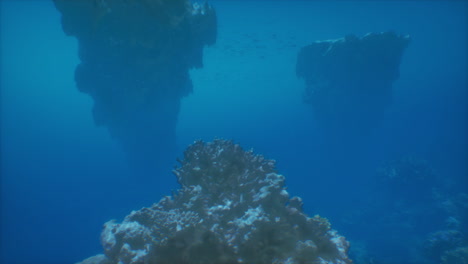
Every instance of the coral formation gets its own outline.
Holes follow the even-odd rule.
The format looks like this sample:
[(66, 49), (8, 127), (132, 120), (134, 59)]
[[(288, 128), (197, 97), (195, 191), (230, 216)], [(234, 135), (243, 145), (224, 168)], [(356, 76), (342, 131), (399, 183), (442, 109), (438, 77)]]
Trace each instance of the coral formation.
[(449, 263), (468, 263), (468, 232), (468, 195), (465, 193), (454, 194), (450, 192), (443, 192), (439, 191), (434, 193), (434, 197), (438, 208), (444, 211), (444, 216), (446, 217), (445, 226), (440, 229), (429, 234), (423, 244), (425, 253), (428, 259), (434, 260), (434, 262)]
[(94, 101), (93, 114), (96, 125), (106, 126), (110, 132), (123, 146), (131, 160), (140, 162), (139, 166), (156, 164), (158, 159), (166, 157), (175, 147), (175, 131), (181, 98), (192, 92), (192, 84), (189, 74), (189, 69), (202, 67), (203, 47), (215, 43), (217, 32), (216, 12), (209, 4), (191, 3), (187, 0), (82, 0), (78, 1), (54, 0), (55, 5), (62, 15), (62, 28), (67, 35), (76, 37), (78, 41), (80, 64), (76, 67), (75, 78), (77, 87), (82, 92), (90, 95)]
[(440, 260), (442, 255), (451, 250), (457, 248), (463, 244), (463, 236), (461, 232), (455, 229), (450, 229), (446, 230), (441, 230), (434, 232), (430, 233), (427, 238), (424, 242), (424, 247), (426, 255), (429, 259), (436, 260)]
[(80, 263), (83, 264), (131, 263), (180, 264), (199, 263), (226, 264), (230, 263), (285, 264), (301, 263), (328, 264), (348, 264), (353, 262), (347, 257), (348, 242), (330, 227), (328, 220), (319, 216), (309, 217), (302, 211), (302, 200), (298, 197), (290, 197), (284, 186), (284, 177), (276, 172), (274, 161), (244, 150), (238, 145), (226, 140), (216, 140), (209, 143), (197, 141), (186, 150), (180, 166), (173, 171), (181, 187), (174, 195), (165, 197), (151, 207), (131, 212), (121, 224), (111, 220), (105, 224), (101, 239), (105, 255), (99, 255)]
[[(359, 207), (353, 207), (341, 221), (341, 229), (359, 230), (354, 236), (366, 242), (362, 244), (360, 248), (353, 247), (350, 253), (356, 263), (375, 263), (380, 260), (384, 263), (425, 263), (429, 264), (450, 263), (465, 263), (463, 262), (444, 262), (444, 258), (448, 259), (463, 258), (463, 247), (468, 246), (468, 238), (466, 230), (468, 230), (468, 194), (454, 192), (446, 182), (449, 177), (440, 177), (427, 160), (411, 156), (407, 156), (388, 162), (377, 170), (376, 178), (375, 193), (369, 193), (367, 201)], [(392, 248), (391, 253), (385, 249)], [(355, 245), (356, 241), (351, 241)]]
[[(434, 188), (441, 184), (440, 180), (437, 176), (434, 170), (426, 160), (410, 156), (407, 156), (390, 162), (384, 166), (377, 169), (377, 176), (380, 186), (385, 186), (386, 195), (389, 197), (393, 196), (395, 192), (399, 193), (398, 198), (405, 201), (405, 203), (412, 204), (413, 207), (419, 206), (423, 207), (429, 203), (433, 203), (433, 194)], [(414, 192), (418, 192), (418, 196), (414, 197)]]
[(468, 247), (460, 247), (453, 250), (449, 251), (448, 251), (442, 256), (442, 260), (441, 264), (464, 264), (468, 263)]
[(348, 134), (352, 132), (358, 134), (368, 131), (381, 119), (385, 109), (391, 101), (392, 89), (392, 84), (399, 76), (399, 66), (403, 52), (409, 43), (409, 37), (398, 35), (392, 32), (384, 32), (382, 33), (370, 33), (361, 38), (351, 35), (335, 40), (317, 41), (301, 49), (298, 55), (296, 69), (297, 75), (306, 81), (305, 101), (311, 104), (317, 119), (327, 132), (340, 133), (344, 128)]

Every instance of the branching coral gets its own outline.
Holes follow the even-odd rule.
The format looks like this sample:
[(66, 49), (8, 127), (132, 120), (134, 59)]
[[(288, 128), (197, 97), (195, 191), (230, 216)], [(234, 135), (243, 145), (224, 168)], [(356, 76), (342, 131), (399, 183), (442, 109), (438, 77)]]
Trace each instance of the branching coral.
[(227, 264), (231, 263), (282, 264), (312, 263), (317, 264), (348, 264), (353, 262), (347, 258), (348, 242), (334, 231), (327, 220), (319, 216), (309, 217), (303, 213), (301, 200), (297, 197), (290, 198), (284, 186), (284, 177), (276, 172), (274, 161), (255, 154), (251, 151), (244, 151), (240, 146), (229, 141), (217, 140), (210, 143), (197, 141), (187, 149), (179, 167), (173, 171), (182, 187), (175, 195), (165, 197), (151, 207), (132, 212), (121, 224), (111, 220), (105, 224), (101, 239), (106, 257), (105, 261), (112, 263), (138, 263), (191, 264), (200, 263)]

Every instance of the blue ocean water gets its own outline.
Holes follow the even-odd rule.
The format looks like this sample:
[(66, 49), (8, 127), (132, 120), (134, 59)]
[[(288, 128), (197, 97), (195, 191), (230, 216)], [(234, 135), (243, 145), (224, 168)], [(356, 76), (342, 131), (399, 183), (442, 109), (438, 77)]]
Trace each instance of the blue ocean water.
[[(218, 18), (218, 39), (215, 45), (204, 49), (204, 68), (190, 71), (194, 92), (183, 99), (177, 125), (177, 155), (170, 164), (154, 177), (141, 177), (127, 163), (124, 152), (103, 127), (95, 126), (91, 113), (92, 99), (75, 88), (74, 71), (79, 62), (77, 40), (63, 33), (58, 12), (51, 1), (7, 1), (1, 3), (1, 263), (73, 263), (103, 251), (98, 241), (102, 224), (111, 219), (119, 220), (132, 211), (151, 204), (178, 187), (171, 170), (186, 147), (196, 139), (210, 141), (214, 138), (232, 139), (243, 146), (277, 161), (278, 171), (285, 175), (289, 193), (302, 197), (305, 211), (310, 215), (319, 214), (329, 219), (333, 227), (350, 240), (354, 256), (362, 256), (362, 263), (403, 263), (425, 263), (418, 250), (429, 233), (442, 229), (444, 219), (428, 218), (414, 226), (414, 221), (393, 216), (395, 210), (434, 211), (434, 208), (418, 199), (433, 187), (431, 182), (408, 189), (416, 204), (405, 208), (389, 205), (407, 194), (396, 192), (369, 206), (369, 199), (382, 192), (376, 186), (376, 170), (388, 162), (410, 156), (425, 160), (447, 187), (448, 194), (468, 193), (468, 122), (467, 65), (468, 3), (464, 1), (232, 1), (211, 0)], [(351, 34), (362, 36), (369, 32), (389, 31), (411, 35), (411, 41), (402, 58), (399, 78), (393, 85), (392, 103), (378, 128), (362, 140), (329, 142), (321, 131), (309, 106), (302, 101), (305, 85), (295, 74), (297, 55), (301, 48), (317, 40), (335, 39)]]

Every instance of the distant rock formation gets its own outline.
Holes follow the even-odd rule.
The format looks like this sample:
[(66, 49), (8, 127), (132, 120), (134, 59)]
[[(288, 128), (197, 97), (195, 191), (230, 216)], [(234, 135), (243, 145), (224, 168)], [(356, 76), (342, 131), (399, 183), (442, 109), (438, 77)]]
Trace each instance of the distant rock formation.
[[(348, 230), (349, 237), (360, 240), (360, 248), (353, 246), (350, 253), (356, 263), (421, 263), (430, 264), (467, 263), (462, 261), (468, 258), (468, 194), (456, 191), (450, 177), (438, 175), (429, 161), (413, 156), (405, 156), (390, 161), (378, 168), (374, 183), (369, 182), (370, 187), (367, 193), (365, 202), (358, 203), (353, 207), (345, 210), (338, 223), (342, 228)], [(390, 253), (387, 248), (393, 248)], [(359, 244), (353, 241), (353, 245)]]
[(250, 151), (244, 151), (240, 146), (229, 141), (217, 140), (210, 143), (196, 142), (187, 149), (184, 154), (185, 158), (174, 172), (182, 188), (172, 195), (165, 197), (151, 207), (132, 212), (121, 224), (114, 221), (107, 222), (101, 235), (105, 256), (101, 254), (81, 262), (81, 264), (111, 264), (118, 263), (133, 264), (142, 263), (165, 264), (189, 264), (193, 263), (218, 264), (256, 263), (261, 264), (293, 264), (306, 263), (329, 264), (349, 264), (353, 262), (347, 257), (348, 242), (334, 231), (327, 220), (318, 216), (309, 217), (302, 212), (302, 200), (297, 197), (290, 198), (284, 186), (284, 177), (276, 173), (273, 160), (268, 160)]
[(57, 9), (61, 12), (63, 29), (66, 34), (77, 38), (79, 46), (79, 56), (81, 63), (77, 66), (75, 74), (76, 85), (80, 91), (90, 95), (94, 101), (93, 114), (96, 125), (107, 127), (113, 137), (120, 142), (131, 160), (137, 163), (138, 167), (147, 165), (158, 164), (158, 159), (170, 157), (175, 148), (175, 131), (181, 98), (192, 92), (192, 84), (189, 74), (189, 68), (202, 68), (203, 46), (215, 43), (217, 34), (217, 21), (214, 9), (208, 5), (191, 4), (188, 0), (81, 0), (77, 1), (61, 0), (53, 0)]
[(468, 263), (468, 247), (460, 247), (456, 249), (451, 251), (446, 252), (442, 258), (442, 264), (450, 264), (459, 263), (463, 264), (464, 263)]
[(392, 97), (392, 84), (399, 76), (399, 67), (402, 55), (410, 40), (408, 36), (401, 36), (389, 31), (382, 33), (370, 33), (361, 38), (351, 35), (335, 40), (318, 41), (302, 48), (298, 55), (296, 70), (297, 75), (305, 80), (306, 84), (305, 97), (305, 102), (311, 104), (317, 120), (327, 133), (339, 135), (349, 134), (354, 135), (365, 134), (380, 121), (386, 108), (390, 104)]

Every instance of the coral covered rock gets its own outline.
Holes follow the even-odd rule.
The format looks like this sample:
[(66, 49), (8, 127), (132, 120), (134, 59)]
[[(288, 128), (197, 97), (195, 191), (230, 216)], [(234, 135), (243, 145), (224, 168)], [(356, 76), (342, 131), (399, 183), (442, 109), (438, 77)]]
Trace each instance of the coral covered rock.
[(240, 146), (229, 141), (217, 140), (210, 143), (197, 141), (184, 152), (185, 158), (174, 172), (181, 187), (174, 195), (165, 197), (151, 207), (132, 212), (121, 224), (111, 220), (105, 224), (101, 239), (106, 259), (99, 263), (145, 263), (178, 264), (202, 263), (223, 264), (233, 263), (282, 264), (304, 263), (319, 264), (348, 264), (353, 262), (346, 256), (349, 245), (346, 239), (330, 228), (330, 222), (319, 216), (309, 217), (302, 212), (302, 200), (297, 197), (290, 197), (284, 186), (284, 177), (276, 172), (274, 161), (255, 154), (251, 151), (244, 151)]
[(468, 247), (460, 247), (456, 249), (451, 251), (446, 252), (442, 258), (442, 264), (467, 264), (468, 262)]
[(349, 236), (361, 239), (361, 244), (352, 241), (353, 246), (350, 254), (356, 263), (413, 263), (440, 264), (444, 255), (448, 261), (441, 263), (461, 264), (466, 262), (456, 261), (450, 262), (457, 258), (463, 259), (463, 248), (467, 248), (468, 236), (468, 196), (464, 193), (457, 193), (450, 184), (450, 177), (443, 177), (437, 173), (428, 160), (412, 156), (404, 156), (387, 162), (377, 170), (373, 192), (368, 192), (366, 201), (356, 206), (349, 208), (344, 217), (337, 220), (341, 228), (348, 230)]
[(80, 91), (90, 95), (94, 102), (93, 112), (95, 124), (107, 127), (112, 135), (122, 144), (131, 161), (139, 162), (138, 166), (157, 164), (158, 159), (162, 159), (168, 156), (169, 151), (175, 151), (175, 131), (181, 98), (192, 92), (192, 84), (189, 74), (189, 69), (202, 67), (203, 47), (214, 43), (217, 35), (217, 21), (214, 9), (207, 4), (191, 3), (187, 0), (81, 0), (77, 1), (63, 0), (54, 0), (55, 5), (62, 15), (62, 27), (66, 34), (78, 38), (80, 63), (75, 70), (76, 85)]
[(361, 38), (351, 35), (335, 40), (318, 41), (302, 48), (298, 55), (296, 70), (297, 75), (306, 81), (305, 102), (310, 103), (319, 122), (328, 132), (339, 133), (344, 130), (348, 133), (360, 134), (368, 131), (381, 119), (386, 106), (390, 103), (392, 95), (392, 83), (399, 77), (399, 67), (402, 55), (409, 42), (409, 36), (401, 36), (391, 32), (371, 33)]
[[(433, 203), (432, 195), (433, 197), (434, 188), (441, 185), (441, 181), (437, 176), (434, 170), (426, 160), (410, 156), (406, 156), (392, 161), (377, 169), (377, 176), (381, 187), (383, 187), (390, 197), (396, 193), (398, 193), (399, 198), (404, 199), (415, 206), (417, 202), (422, 205), (429, 203), (428, 199)], [(413, 197), (414, 192), (418, 193), (420, 197)]]

